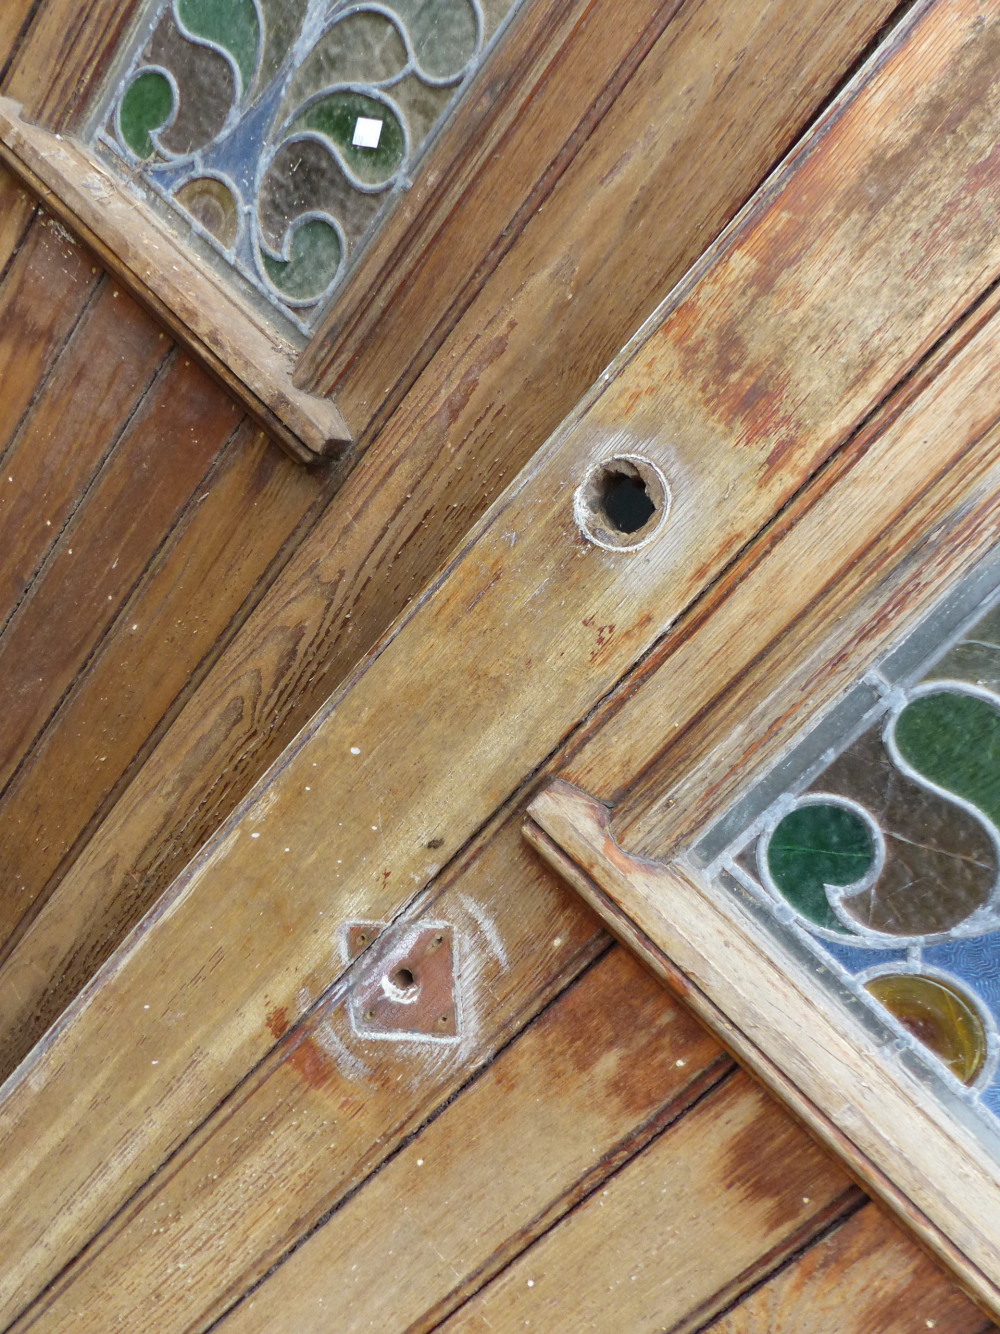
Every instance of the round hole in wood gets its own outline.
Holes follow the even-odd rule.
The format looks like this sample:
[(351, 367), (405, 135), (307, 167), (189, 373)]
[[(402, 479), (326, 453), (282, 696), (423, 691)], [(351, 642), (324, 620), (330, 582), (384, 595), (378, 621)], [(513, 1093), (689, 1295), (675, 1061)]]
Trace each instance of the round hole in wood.
[(394, 972), (390, 980), (393, 986), (400, 991), (405, 992), (412, 990), (416, 985), (416, 981), (413, 973), (409, 968), (401, 967)]
[(574, 501), (574, 518), (586, 538), (598, 546), (612, 550), (638, 550), (650, 541), (668, 514), (671, 500), (669, 487), (663, 474), (657, 466), (643, 456), (622, 454), (603, 460), (592, 468), (576, 493)]

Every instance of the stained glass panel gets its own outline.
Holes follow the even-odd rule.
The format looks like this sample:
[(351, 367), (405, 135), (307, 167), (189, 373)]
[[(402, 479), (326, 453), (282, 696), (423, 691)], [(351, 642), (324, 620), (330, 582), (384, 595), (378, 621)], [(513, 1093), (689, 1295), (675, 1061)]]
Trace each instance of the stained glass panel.
[(409, 185), (417, 162), (521, 0), (149, 0), (141, 25), (92, 118), (92, 138), (99, 151), (188, 230), (194, 244), (222, 259), (222, 267), (306, 334), (373, 234), (395, 196)]
[(821, 976), (870, 1030), (881, 1033), (885, 1050), (928, 1080), (1000, 1150), (1000, 619), (1000, 557), (995, 557), (970, 577), (853, 689), (705, 834), (688, 857), (722, 889), (769, 926), (776, 939)]

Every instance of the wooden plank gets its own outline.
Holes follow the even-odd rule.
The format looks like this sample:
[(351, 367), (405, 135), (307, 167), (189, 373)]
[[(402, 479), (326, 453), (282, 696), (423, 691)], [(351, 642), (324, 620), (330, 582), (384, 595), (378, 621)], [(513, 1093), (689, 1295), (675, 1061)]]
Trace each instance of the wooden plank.
[[(543, 439), (733, 214), (895, 7), (892, 3), (797, 4), (782, 0), (737, 7), (708, 0), (682, 6), (647, 4), (632, 17), (614, 0), (576, 12), (580, 27), (559, 37), (559, 61), (536, 39), (543, 76), (518, 121), (489, 128), (498, 136), (494, 154), (480, 156), (454, 182), (432, 163), (434, 207), (416, 238), (407, 234), (404, 261), (387, 264), (381, 239), (338, 301), (301, 361), (297, 380), (333, 393), (359, 439), (381, 425), (523, 232), (524, 240), (490, 303), (502, 313), (491, 349), (484, 338), (475, 355), (489, 379), (468, 389), (478, 403), (503, 394), (505, 440)], [(621, 94), (623, 79), (669, 18), (668, 26)], [(669, 217), (669, 227), (634, 225), (634, 219)], [(414, 273), (416, 240), (422, 250)]]
[[(171, 537), (117, 616), (98, 651), (19, 770), (0, 803), (0, 859), (10, 885), (37, 910), (61, 862), (123, 775), (218, 653), (282, 561), (284, 544), (292, 541), (311, 508), (329, 499), (323, 479), (297, 466), (247, 423), (235, 436), (217, 467), (198, 488)], [(6, 1031), (0, 1050), (0, 1068), (5, 1076), (45, 1030), (27, 1019), (50, 976), (14, 962), (6, 970), (7, 985), (22, 998), (22, 1022)], [(157, 467), (173, 472), (173, 457), (163, 454)], [(96, 968), (101, 959), (80, 962)], [(28, 925), (22, 916), (18, 932)]]
[(506, 1269), (494, 1282), (440, 1327), (449, 1334), (511, 1334), (515, 1330), (587, 1330), (597, 1334), (643, 1333), (688, 1326), (687, 1317), (712, 1315), (713, 1298), (734, 1276), (743, 1273), (749, 1281), (767, 1255), (801, 1230), (807, 1234), (811, 1218), (843, 1194), (846, 1183), (839, 1171), (754, 1083), (741, 1073), (658, 1140)]
[(34, 198), (22, 187), (16, 177), (0, 168), (0, 274), (4, 271), (20, 244), (35, 211), (36, 205)]
[(42, 215), (34, 221), (0, 288), (0, 448), (7, 448), (41, 383), (82, 314), (100, 281), (88, 255), (49, 217)]
[(109, 64), (138, 11), (142, 0), (41, 0), (27, 33), (6, 76), (0, 92), (23, 105), (27, 117), (35, 123), (58, 131), (77, 127)]
[[(6, 782), (120, 609), (134, 583), (183, 510), (194, 489), (240, 422), (236, 406), (189, 360), (176, 354), (164, 367), (70, 523), (64, 528), (42, 571), (0, 636), (0, 670), (8, 687), (7, 704), (0, 719), (0, 782)], [(31, 905), (25, 886), (11, 884), (0, 905), (0, 934), (5, 939)], [(168, 452), (170, 468), (161, 465)]]
[(291, 380), (293, 349), (240, 300), (233, 289), (215, 277), (133, 193), (84, 149), (62, 136), (30, 125), (21, 119), (19, 104), (0, 97), (0, 160), (68, 226), (148, 310), (165, 323), (184, 345), (284, 449), (302, 463), (316, 463), (325, 458), (343, 457), (351, 436), (333, 402), (295, 388)]
[[(5, 626), (85, 494), (90, 481), (121, 434), (172, 345), (117, 285), (106, 281), (77, 324), (3, 459), (5, 486), (0, 487), (0, 548), (4, 552), (0, 576), (0, 626)], [(7, 337), (16, 345), (20, 329), (16, 323), (9, 327)]]
[(996, 1327), (938, 1271), (917, 1246), (904, 1237), (874, 1205), (866, 1206), (708, 1328), (714, 1334), (824, 1334), (910, 1334), (914, 1329), (933, 1330), (935, 1334), (992, 1334)]
[[(433, 1325), (526, 1245), (601, 1184), (733, 1069), (711, 1038), (620, 950), (613, 950), (550, 1008), (448, 1108), (419, 1133), (221, 1326), (226, 1330), (302, 1331), (323, 1317), (343, 1331), (400, 1330)], [(267, 1268), (271, 1254), (252, 1251), (267, 1226), (281, 1232), (315, 1211), (322, 1195), (308, 1174), (326, 1179), (328, 1212), (348, 1185), (349, 1166), (374, 1151), (378, 1127), (398, 1122), (412, 1096), (394, 1088), (397, 1073), (412, 1087), (424, 1067), (451, 1065), (451, 1083), (484, 1060), (490, 1038), (463, 1059), (358, 1040), (343, 1022), (343, 1003), (311, 1031), (318, 1055), (312, 1080), (304, 1083), (304, 1049), (286, 1062), (159, 1192), (148, 1197), (123, 1230), (33, 1317), (32, 1330), (89, 1334), (115, 1327), (168, 1334), (207, 1325)], [(519, 971), (532, 967), (525, 934), (519, 931)], [(832, 1195), (844, 1194), (844, 1179), (832, 1168), (827, 1175)], [(273, 1218), (273, 1180), (282, 1180), (280, 1219)], [(321, 1051), (336, 1053), (335, 1042), (341, 1046), (341, 1061), (321, 1063)], [(391, 1258), (392, 1285), (376, 1280)]]
[[(970, 1), (930, 6), (843, 103), (770, 209), (763, 203), (728, 239), (702, 283), (677, 297), (659, 329), (614, 374), (510, 491), (442, 579), (286, 755), (264, 791), (194, 862), (144, 925), (4, 1090), (3, 1239), (9, 1312), (59, 1267), (271, 1046), (267, 1015), (278, 1004), (294, 1020), (307, 1002), (339, 975), (315, 916), (330, 905), (329, 867), (339, 851), (346, 867), (337, 902), (377, 919), (400, 909), (631, 665), (891, 387), (898, 374), (942, 334), (1000, 260), (1000, 241), (979, 210), (961, 207), (996, 140), (989, 123), (998, 94), (986, 71), (996, 20)], [(675, 482), (674, 514), (662, 540), (629, 557), (589, 547), (574, 533), (571, 498), (587, 467), (627, 432), (662, 463)], [(86, 1143), (56, 1148), (86, 1109), (100, 1109)], [(738, 334), (745, 352), (735, 386), (724, 369), (722, 347)], [(953, 105), (962, 131), (935, 137), (932, 119), (942, 104)], [(867, 186), (889, 150), (899, 170), (875, 199)], [(154, 1015), (140, 1008), (168, 977), (172, 999)], [(455, 755), (476, 755), (482, 781), (472, 786)], [(830, 356), (831, 305), (839, 311), (833, 371), (819, 355)], [(121, 1016), (136, 1016), (135, 1041), (122, 1051)], [(537, 690), (521, 690), (529, 657)], [(752, 388), (759, 381), (771, 386), (767, 405)]]
[(678, 862), (668, 867), (624, 854), (609, 832), (607, 809), (559, 779), (532, 801), (526, 834), (554, 869), (560, 870), (610, 926), (710, 1026), (727, 1048), (793, 1110), (819, 1140), (841, 1157), (864, 1186), (878, 1195), (907, 1227), (947, 1263), (966, 1289), (993, 1314), (1000, 1314), (1000, 1275), (994, 1241), (1000, 1227), (1000, 1167), (971, 1130), (953, 1120), (924, 1083), (900, 1066), (889, 1067), (881, 1042), (861, 1026), (811, 972), (791, 965), (761, 926), (713, 893)]
[[(3, 1004), (18, 1044), (47, 1027), (62, 1010), (62, 998), (82, 988), (107, 942), (120, 939), (244, 796), (259, 776), (448, 556), (453, 547), (591, 382), (648, 309), (650, 274), (666, 290), (732, 213), (830, 81), (878, 7), (836, 12), (809, 0), (791, 24), (788, 6), (742, 7), (738, 15), (709, 4), (691, 5), (647, 59), (609, 121), (602, 122), (421, 382), (264, 604), (174, 727), (57, 895), (36, 955), (24, 954), (23, 976), (34, 977), (22, 1009), (8, 992)], [(632, 226), (634, 215), (657, 216), (663, 211), (673, 219), (669, 232)], [(38, 990), (51, 968), (62, 981), (57, 996), (46, 1002)], [(563, 261), (569, 251), (580, 266), (575, 287)], [(694, 85), (685, 76), (694, 67), (703, 73)], [(623, 156), (622, 140), (636, 145)]]
[[(482, 1224), (481, 1240), (453, 1235), (453, 1256), (466, 1246), (469, 1282), (477, 1286), (476, 1265), (500, 1263), (512, 1213), (529, 1232), (550, 1207), (555, 1216), (573, 1203), (575, 1184), (590, 1171), (607, 1172), (655, 1132), (660, 1099), (684, 1101), (721, 1076), (717, 1048), (635, 971), (623, 952), (603, 963), (534, 1026), (535, 1016), (610, 943), (592, 915), (522, 843), (518, 819), (508, 819), (404, 919), (401, 929), (444, 921), (455, 933), (459, 960), (460, 1041), (453, 1045), (372, 1039), (354, 1030), (347, 1011), (354, 983), (372, 969), (389, 968), (399, 946), (361, 960), (297, 1032), (290, 1029), (266, 1062), (215, 1114), (23, 1318), (32, 1329), (106, 1327), (116, 1315), (130, 1328), (169, 1332), (204, 1326), (234, 1303), (363, 1183), (378, 1182), (407, 1138), (438, 1114), (517, 1032), (526, 1030), (527, 1054), (518, 1042), (486, 1072), (476, 1106), (502, 1099), (509, 1118), (537, 1114), (548, 1157), (546, 1167), (512, 1143), (506, 1215)], [(446, 1266), (428, 1274), (409, 1300), (453, 1304), (462, 1298), (462, 1278)], [(530, 1052), (546, 1055), (567, 1031), (580, 1034), (580, 1044), (557, 1058), (564, 1077), (554, 1084)], [(662, 1048), (645, 1044), (641, 1018), (651, 1027), (687, 1066), (672, 1065)], [(516, 1094), (526, 1079), (545, 1101), (527, 1108)], [(617, 1010), (606, 1015), (594, 998), (623, 990)], [(342, 925), (334, 914), (327, 937), (339, 953)], [(558, 1115), (568, 1104), (581, 1107), (573, 1130)], [(276, 1035), (286, 1021), (276, 1009), (268, 1019)], [(324, 1230), (345, 1235), (337, 1213)], [(579, 1052), (579, 1076), (572, 1075), (572, 1051)], [(274, 1183), (280, 1177), (282, 1198), (275, 1208)]]
[(29, 15), (35, 0), (7, 0), (0, 15), (0, 76), (14, 55), (23, 32), (26, 28)]

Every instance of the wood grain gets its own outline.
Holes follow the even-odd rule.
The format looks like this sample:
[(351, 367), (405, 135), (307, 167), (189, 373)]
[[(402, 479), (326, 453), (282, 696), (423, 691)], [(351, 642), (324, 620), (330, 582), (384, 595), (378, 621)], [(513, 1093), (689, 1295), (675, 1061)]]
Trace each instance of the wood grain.
[(9, 63), (14, 55), (23, 31), (27, 25), (27, 21), (35, 0), (7, 0), (0, 15), (0, 75)]
[[(0, 577), (0, 626), (5, 626), (87, 492), (89, 484), (122, 433), (172, 345), (114, 283), (105, 283), (83, 314), (40, 390), (4, 457), (4, 484), (0, 484), (0, 545), (4, 553)], [(16, 345), (20, 324), (11, 324), (7, 336)], [(95, 347), (102, 349), (102, 358), (95, 358)]]
[[(536, 96), (480, 175), (467, 183), (440, 228), (418, 274), (389, 273), (399, 289), (389, 304), (373, 303), (354, 329), (345, 326), (352, 307), (349, 293), (331, 314), (328, 352), (317, 339), (303, 360), (302, 374), (336, 395), (351, 426), (362, 436), (394, 405), (520, 234), (526, 233), (491, 305), (504, 316), (497, 321), (487, 380), (470, 385), (472, 407), (502, 393), (505, 411), (486, 420), (503, 448), (525, 434), (540, 443), (736, 210), (895, 7), (890, 4), (772, 3), (737, 7), (701, 0), (681, 7), (616, 101), (617, 85), (609, 86), (602, 124), (573, 129), (581, 92), (613, 71), (612, 58), (628, 60), (628, 44), (641, 25), (624, 23), (620, 4), (596, 7)], [(524, 205), (529, 167), (552, 158), (552, 166)], [(674, 8), (663, 4), (648, 17), (661, 24)], [(563, 124), (567, 142), (561, 156), (552, 157)], [(478, 309), (467, 327), (483, 329), (484, 313)], [(521, 197), (506, 191), (523, 181)], [(669, 217), (668, 229), (652, 223)]]
[(910, 1334), (914, 1330), (933, 1330), (935, 1334), (991, 1334), (996, 1327), (938, 1272), (921, 1250), (901, 1234), (875, 1206), (869, 1205), (840, 1226), (710, 1327), (712, 1334), (851, 1334)]
[[(32, 907), (29, 917), (46, 898), (47, 887), (58, 867), (127, 770), (218, 653), (288, 554), (284, 551), (313, 509), (329, 500), (321, 479), (300, 468), (245, 422), (227, 446), (218, 466), (203, 479), (169, 538), (106, 633), (102, 643), (0, 800), (0, 856), (8, 881)], [(0, 1051), (0, 1067), (7, 1073), (34, 1043), (34, 1024), (10, 1030)], [(39, 985), (11, 967), (6, 982), (27, 1003)], [(93, 970), (102, 960), (78, 961)], [(14, 937), (29, 924), (22, 916)]]
[(0, 448), (6, 449), (43, 381), (98, 286), (100, 276), (87, 255), (49, 216), (36, 217), (0, 288)]
[(110, 62), (138, 10), (142, 0), (42, 0), (0, 88), (4, 95), (23, 105), (27, 118), (52, 130), (68, 130), (77, 127)]
[(0, 97), (0, 159), (49, 209), (93, 250), (102, 265), (111, 271), (184, 345), (282, 447), (301, 462), (309, 464), (344, 455), (351, 436), (333, 402), (295, 388), (291, 380), (293, 348), (243, 304), (232, 287), (215, 278), (152, 212), (81, 146), (58, 135), (22, 121), (18, 103)]
[[(136, 780), (135, 792), (111, 816), (22, 951), (16, 994), (8, 987), (1, 1003), (18, 1050), (39, 1036), (92, 974), (85, 970), (121, 939), (414, 595), (441, 565), (457, 542), (591, 383), (640, 321), (727, 220), (857, 51), (880, 6), (840, 7), (834, 22), (827, 4), (766, 4), (756, 9), (698, 2), (685, 8), (554, 189), (419, 384), (265, 602)], [(635, 217), (669, 217), (670, 228), (633, 226)], [(49, 973), (61, 978), (60, 989), (45, 1001)]]
[(0, 168), (0, 275), (4, 272), (17, 249), (35, 211), (36, 205), (34, 198), (23, 188), (15, 176)]
[(846, 1178), (742, 1072), (729, 1080), (723, 1089), (650, 1146), (441, 1327), (446, 1332), (505, 1334), (530, 1328), (542, 1330), (586, 1329), (594, 1334), (649, 1334), (679, 1325), (696, 1312), (710, 1315), (712, 1298), (736, 1273), (750, 1276), (768, 1254), (801, 1229), (807, 1233), (810, 1219), (845, 1193)]
[[(441, 1111), (504, 1045), (524, 1029), (535, 1052), (555, 1022), (559, 1031), (593, 1025), (578, 1078), (549, 1087), (552, 1112), (590, 1088), (594, 1107), (580, 1111), (580, 1140), (559, 1123), (564, 1148), (551, 1147), (555, 1194), (546, 1196), (547, 1169), (511, 1167), (509, 1209), (526, 1190), (520, 1222), (530, 1232), (539, 1210), (565, 1211), (572, 1195), (582, 1139), (585, 1170), (611, 1171), (619, 1158), (615, 1143), (626, 1157), (653, 1132), (661, 1075), (672, 1090), (683, 1071), (695, 1078), (684, 1098), (698, 1090), (697, 1064), (706, 1063), (709, 1083), (719, 1077), (717, 1049), (640, 977), (624, 955), (605, 962), (583, 990), (557, 1003), (555, 1020), (543, 1019), (538, 1039), (531, 1020), (609, 944), (591, 913), (524, 847), (516, 817), (505, 821), (396, 926), (402, 933), (425, 922), (447, 922), (456, 933), (461, 963), (458, 983), (462, 1020), (457, 1045), (371, 1040), (354, 1031), (347, 1012), (352, 990), (370, 971), (390, 968), (396, 946), (387, 939), (349, 970), (342, 985), (314, 1009), (305, 1028), (289, 1028), (264, 1065), (225, 1103), (23, 1318), (31, 1328), (113, 1326), (175, 1330), (202, 1328), (236, 1301), (332, 1212), (334, 1234), (343, 1236), (336, 1209), (368, 1180), (377, 1181), (408, 1137)], [(643, 1033), (600, 1012), (586, 997), (608, 993), (626, 977), (634, 981), (634, 999), (619, 1002), (691, 1053), (689, 1067), (669, 1066), (656, 1048), (636, 1052)], [(547, 1085), (544, 1067), (529, 1073), (516, 1045), (484, 1086), (515, 1115), (511, 1081), (515, 1076)], [(477, 1265), (495, 1262), (509, 1238), (502, 1221), (486, 1224), (480, 1242), (466, 1236), (472, 1286)], [(420, 1293), (435, 1303), (461, 1300), (461, 1277), (446, 1269), (427, 1274), (424, 1289), (413, 1289), (414, 1316), (421, 1314)], [(343, 924), (334, 911), (326, 928), (328, 947), (340, 956)], [(277, 1008), (269, 1016), (272, 1034), (280, 1034), (288, 1020)], [(603, 1141), (612, 1157), (607, 1163), (588, 1152)], [(281, 1177), (282, 1207), (274, 1208), (273, 1183)], [(626, 1078), (621, 1051), (635, 1054)]]
[[(43, 569), (0, 636), (0, 670), (6, 683), (8, 703), (0, 719), (0, 781), (6, 782), (111, 622), (155, 549), (171, 530), (192, 492), (240, 422), (236, 408), (192, 362), (176, 353), (164, 367), (72, 519), (61, 532)], [(26, 885), (8, 885), (0, 910), (4, 940), (31, 905)], [(152, 466), (169, 449), (170, 471)]]
[(949, 1114), (926, 1084), (898, 1063), (888, 1064), (882, 1042), (858, 1023), (812, 972), (795, 965), (762, 925), (741, 911), (730, 896), (675, 862), (669, 867), (630, 857), (616, 845), (609, 831), (607, 810), (594, 799), (559, 780), (532, 801), (527, 835), (553, 868), (560, 869), (615, 932), (709, 1025), (729, 1050), (788, 1105), (818, 1140), (846, 1161), (852, 1173), (949, 1266), (962, 1284), (993, 1315), (1000, 1313), (1000, 1270), (993, 1241), (1000, 1216), (1000, 1169), (975, 1133)]
[[(987, 74), (996, 21), (970, 1), (929, 6), (865, 77), (785, 178), (782, 194), (766, 196), (717, 251), (701, 282), (678, 294), (660, 324), (541, 453), (448, 570), (286, 755), (261, 793), (193, 862), (144, 925), (5, 1088), (2, 1242), (7, 1259), (8, 1312), (45, 1282), (272, 1046), (267, 1017), (277, 1005), (294, 1022), (307, 1002), (339, 976), (316, 916), (330, 908), (330, 870), (338, 852), (346, 869), (337, 887), (340, 909), (380, 919), (401, 909), (599, 700), (893, 386), (900, 373), (940, 337), (1000, 264), (1000, 242), (985, 218), (982, 161), (993, 152), (996, 90)], [(573, 528), (571, 497), (589, 464), (603, 455), (610, 437), (618, 449), (633, 440), (665, 467), (675, 487), (673, 517), (660, 542), (628, 557), (588, 547)], [(86, 1107), (95, 1130), (85, 1144), (65, 1138)], [(895, 166), (881, 195), (867, 189), (889, 154)], [(123, 1051), (118, 1035), (123, 1016), (135, 1017), (134, 1042)], [(478, 756), (475, 786), (454, 756)], [(945, 132), (935, 120), (943, 104), (952, 107)]]

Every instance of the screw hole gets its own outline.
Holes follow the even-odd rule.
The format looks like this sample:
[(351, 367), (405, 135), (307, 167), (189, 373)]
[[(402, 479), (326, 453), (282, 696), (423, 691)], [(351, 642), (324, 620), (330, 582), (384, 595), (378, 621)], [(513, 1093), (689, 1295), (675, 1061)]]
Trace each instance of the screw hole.
[(370, 1008), (365, 1013), (364, 1019), (368, 1022), (373, 1022), (376, 1016), (376, 1013), (374, 1009)]
[(645, 545), (659, 528), (670, 508), (670, 492), (663, 474), (650, 460), (634, 455), (621, 455), (606, 459), (592, 468), (575, 495), (574, 516), (583, 534), (597, 545), (607, 549), (630, 550)]

